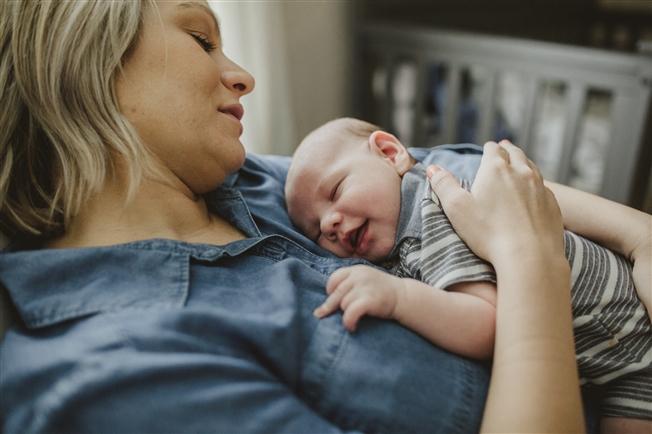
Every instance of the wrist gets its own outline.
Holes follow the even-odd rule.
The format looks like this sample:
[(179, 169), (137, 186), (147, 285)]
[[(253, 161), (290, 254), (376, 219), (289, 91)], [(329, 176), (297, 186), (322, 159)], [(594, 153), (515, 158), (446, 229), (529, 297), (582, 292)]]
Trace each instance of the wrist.
[(531, 240), (522, 240), (518, 243), (510, 243), (498, 244), (492, 253), (492, 257), (491, 264), (498, 270), (500, 268), (507, 270), (512, 269), (520, 264), (523, 266), (536, 266), (540, 264), (544, 266), (547, 264), (553, 267), (566, 268), (570, 267), (564, 253), (564, 242), (562, 237), (558, 240), (549, 240), (536, 238)]
[(529, 249), (511, 254), (498, 255), (499, 259), (493, 264), (498, 279), (504, 279), (510, 276), (521, 279), (525, 276), (529, 276), (523, 282), (529, 282), (534, 279), (553, 280), (562, 284), (566, 282), (570, 282), (570, 275), (571, 271), (569, 262), (563, 254), (557, 253), (550, 253), (543, 249), (535, 249), (529, 248)]
[(399, 322), (401, 322), (402, 313), (405, 307), (409, 303), (406, 299), (407, 295), (407, 290), (406, 279), (395, 276), (392, 276), (395, 281), (394, 288), (395, 297), (395, 301), (393, 309), (390, 314), (390, 318)]

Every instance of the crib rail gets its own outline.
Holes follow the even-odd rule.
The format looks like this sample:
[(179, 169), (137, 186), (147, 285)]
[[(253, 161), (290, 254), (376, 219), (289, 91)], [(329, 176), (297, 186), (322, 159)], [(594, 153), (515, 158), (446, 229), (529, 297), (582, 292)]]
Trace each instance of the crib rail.
[[(496, 108), (497, 87), (502, 73), (520, 77), (520, 92), (519, 125), (514, 125), (516, 139), (529, 155), (538, 155), (546, 144), (535, 141), (535, 132), (545, 133), (546, 125), (539, 125), (543, 90), (548, 83), (559, 83), (564, 90), (563, 120), (564, 125), (560, 148), (546, 176), (564, 184), (573, 180), (574, 164), (578, 164), (577, 147), (588, 96), (597, 91), (610, 95), (608, 145), (604, 151), (601, 181), (590, 190), (617, 201), (627, 202), (643, 138), (646, 114), (650, 107), (650, 92), (652, 85), (652, 58), (557, 44), (457, 32), (378, 24), (372, 24), (360, 30), (358, 44), (359, 112), (390, 129), (395, 127), (397, 107), (402, 106), (410, 116), (410, 128), (401, 132), (412, 146), (428, 146), (459, 141), (460, 111), (463, 100), (463, 72), (471, 67), (482, 71), (483, 83), (474, 99), (478, 116), (474, 141), (479, 143), (500, 138), (494, 130), (499, 112)], [(440, 93), (444, 96), (440, 116), (441, 123), (435, 133), (428, 133), (426, 101), (422, 96), (433, 90), (428, 76), (434, 64), (445, 68), (446, 78)], [(400, 75), (405, 80), (406, 70), (411, 72), (405, 81), (413, 83), (408, 91), (397, 89), (396, 81)]]

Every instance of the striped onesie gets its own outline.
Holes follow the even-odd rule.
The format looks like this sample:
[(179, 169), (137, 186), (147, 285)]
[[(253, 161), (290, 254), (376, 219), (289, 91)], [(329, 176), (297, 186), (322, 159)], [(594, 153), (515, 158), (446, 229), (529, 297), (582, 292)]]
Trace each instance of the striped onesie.
[[(637, 296), (632, 277), (632, 266), (626, 259), (591, 241), (568, 231), (564, 234), (566, 256), (571, 266), (571, 298), (576, 352), (581, 385), (598, 387), (603, 395), (602, 416), (652, 419), (652, 331), (647, 312)], [(455, 232), (438, 204), (437, 198), (428, 186), (422, 167), (418, 166), (404, 175), (397, 242), (393, 252), (394, 260), (386, 265), (397, 276), (415, 278), (435, 288), (445, 289), (456, 283), (475, 281), (496, 281), (494, 271), (490, 265), (473, 254)]]

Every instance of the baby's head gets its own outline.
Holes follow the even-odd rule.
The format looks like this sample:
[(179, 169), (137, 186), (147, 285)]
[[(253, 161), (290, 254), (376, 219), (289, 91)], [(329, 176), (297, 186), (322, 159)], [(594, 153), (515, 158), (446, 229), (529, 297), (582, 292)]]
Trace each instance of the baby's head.
[(285, 191), (289, 215), (295, 225), (322, 247), (341, 257), (361, 257), (375, 262), (384, 259), (391, 251), (395, 240), (400, 208), (401, 176), (412, 167), (415, 161), (396, 137), (367, 122), (351, 118), (341, 118), (327, 123), (308, 134), (296, 150), (288, 174)]

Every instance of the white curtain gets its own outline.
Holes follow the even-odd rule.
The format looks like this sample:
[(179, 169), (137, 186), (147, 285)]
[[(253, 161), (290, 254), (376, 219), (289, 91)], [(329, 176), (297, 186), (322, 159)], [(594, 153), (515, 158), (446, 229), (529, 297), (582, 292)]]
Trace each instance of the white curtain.
[(248, 151), (258, 153), (291, 154), (298, 141), (290, 95), (290, 80), (283, 8), (282, 2), (270, 1), (239, 1), (214, 0), (208, 2), (216, 13), (220, 24), (225, 53), (233, 60), (249, 71), (254, 77), (256, 81), (255, 91), (242, 99), (245, 110), (245, 116), (243, 120), (244, 130), (242, 141)]

